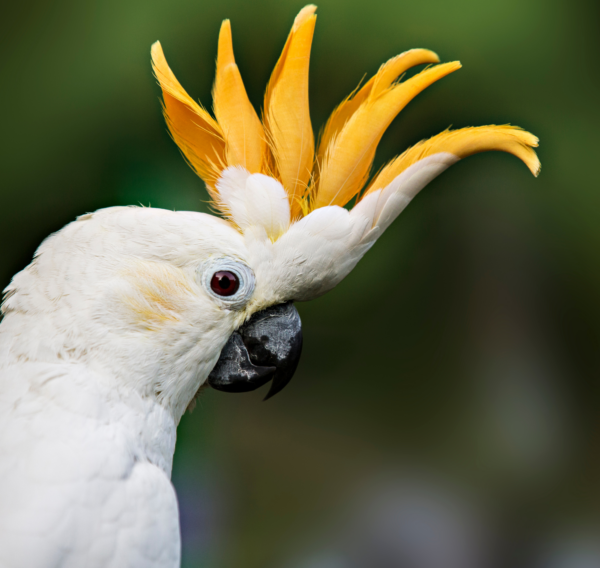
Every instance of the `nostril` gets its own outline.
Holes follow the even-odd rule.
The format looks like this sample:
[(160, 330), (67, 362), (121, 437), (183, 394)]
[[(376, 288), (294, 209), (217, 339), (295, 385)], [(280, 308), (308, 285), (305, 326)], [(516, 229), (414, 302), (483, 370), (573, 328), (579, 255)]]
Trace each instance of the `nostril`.
[(269, 337), (264, 335), (259, 338), (251, 336), (244, 336), (243, 340), (250, 357), (251, 362), (255, 365), (264, 366), (271, 366), (272, 353), (267, 348), (269, 341)]

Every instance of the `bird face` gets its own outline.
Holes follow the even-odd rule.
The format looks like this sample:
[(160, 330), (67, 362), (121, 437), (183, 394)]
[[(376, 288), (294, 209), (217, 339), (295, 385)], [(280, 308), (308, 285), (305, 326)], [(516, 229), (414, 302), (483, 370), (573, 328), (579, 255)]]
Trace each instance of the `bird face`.
[(12, 322), (14, 313), (38, 326), (42, 314), (51, 331), (36, 341), (50, 348), (36, 351), (91, 361), (170, 407), (179, 417), (203, 383), (232, 393), (255, 389), (272, 380), (268, 397), (281, 390), (290, 379), (298, 363), (302, 342), (300, 320), (292, 302), (312, 300), (335, 287), (353, 268), (395, 218), (427, 183), (460, 159), (482, 151), (499, 150), (515, 154), (537, 175), (540, 165), (534, 150), (538, 138), (514, 126), (489, 126), (448, 130), (414, 146), (390, 162), (369, 181), (369, 174), (378, 143), (395, 116), (423, 89), (461, 67), (459, 62), (434, 65), (403, 81), (403, 73), (415, 65), (439, 63), (438, 55), (425, 49), (410, 50), (392, 58), (336, 108), (315, 145), (308, 103), (308, 70), (316, 7), (309, 4), (297, 16), (266, 90), (263, 115), (260, 119), (247, 96), (234, 56), (229, 20), (221, 25), (213, 99), (214, 117), (188, 95), (169, 68), (159, 42), (152, 45), (152, 64), (163, 95), (163, 108), (169, 131), (190, 165), (206, 184), (213, 206), (222, 216), (139, 208), (113, 208), (86, 215), (45, 241), (31, 266), (14, 278), (2, 309)]

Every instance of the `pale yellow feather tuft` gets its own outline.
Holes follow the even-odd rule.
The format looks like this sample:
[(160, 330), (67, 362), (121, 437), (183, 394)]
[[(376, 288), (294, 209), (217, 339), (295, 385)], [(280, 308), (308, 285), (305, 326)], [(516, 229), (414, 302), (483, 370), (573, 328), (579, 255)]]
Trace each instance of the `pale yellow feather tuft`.
[(417, 162), (429, 156), (440, 153), (449, 153), (461, 159), (477, 153), (496, 150), (510, 153), (522, 160), (534, 175), (538, 175), (541, 167), (540, 162), (533, 148), (538, 146), (538, 138), (518, 127), (507, 125), (490, 125), (478, 127), (470, 127), (452, 131), (447, 130), (431, 138), (418, 143), (390, 162), (371, 183), (365, 195), (387, 186), (406, 169)]
[(383, 134), (397, 114), (419, 93), (436, 81), (461, 67), (460, 62), (453, 62), (430, 67), (404, 82), (392, 84), (388, 81), (391, 74), (384, 68), (385, 77), (380, 84), (374, 81), (373, 86), (365, 99), (344, 125), (336, 137), (332, 139), (327, 148), (320, 173), (318, 189), (314, 203), (315, 208), (331, 205), (344, 205), (358, 193), (367, 179), (377, 146)]
[(190, 97), (177, 80), (166, 61), (160, 42), (155, 42), (152, 46), (151, 51), (153, 71), (163, 92), (163, 107), (166, 121), (171, 135), (192, 168), (205, 182), (213, 197), (215, 184), (225, 166), (225, 145), (221, 128), (208, 112)]
[(153, 262), (135, 261), (122, 274), (130, 284), (130, 288), (123, 294), (122, 300), (129, 309), (132, 317), (132, 322), (150, 331), (158, 331), (164, 326), (181, 320), (187, 302), (194, 293), (187, 278), (181, 269)]
[(266, 90), (264, 108), (264, 120), (268, 141), (274, 157), (273, 168), (288, 193), (293, 218), (300, 214), (299, 198), (304, 195), (312, 173), (314, 157), (314, 138), (309, 109), (308, 88), (309, 60), (316, 18), (314, 14), (316, 7), (310, 4), (302, 10), (296, 18), (283, 50), (282, 54), (276, 65)]
[(225, 20), (222, 25), (219, 37), (216, 77), (213, 91), (214, 111), (225, 140), (227, 161), (228, 166), (242, 166), (252, 173), (260, 173), (263, 168), (263, 164), (267, 150), (264, 129), (255, 110), (249, 100), (238, 68), (235, 62), (232, 44), (231, 28), (229, 20)]

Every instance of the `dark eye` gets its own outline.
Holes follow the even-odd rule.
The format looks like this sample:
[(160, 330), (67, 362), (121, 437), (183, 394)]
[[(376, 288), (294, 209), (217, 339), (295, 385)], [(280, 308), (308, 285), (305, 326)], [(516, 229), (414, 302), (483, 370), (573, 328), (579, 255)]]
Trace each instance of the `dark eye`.
[(232, 272), (228, 271), (218, 271), (213, 275), (210, 283), (212, 291), (218, 295), (223, 296), (230, 296), (234, 294), (238, 291), (240, 284), (238, 276)]

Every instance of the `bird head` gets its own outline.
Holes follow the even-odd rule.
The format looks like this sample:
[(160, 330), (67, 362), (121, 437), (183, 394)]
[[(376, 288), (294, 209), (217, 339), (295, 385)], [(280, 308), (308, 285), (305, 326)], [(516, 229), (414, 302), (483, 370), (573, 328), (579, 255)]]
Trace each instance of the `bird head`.
[[(353, 268), (395, 218), (427, 183), (460, 159), (482, 151), (501, 150), (519, 157), (536, 176), (541, 166), (533, 149), (538, 139), (522, 129), (506, 125), (447, 130), (408, 149), (370, 178), (371, 167), (380, 138), (396, 116), (422, 90), (462, 66), (457, 62), (440, 64), (437, 54), (425, 49), (409, 50), (387, 61), (372, 78), (350, 94), (333, 112), (315, 145), (308, 100), (309, 61), (317, 7), (308, 5), (299, 12), (267, 87), (261, 119), (250, 103), (233, 53), (230, 22), (224, 21), (220, 30), (213, 98), (214, 116), (187, 94), (169, 67), (159, 41), (151, 47), (153, 69), (162, 91), (164, 113), (170, 134), (194, 171), (206, 184), (216, 215), (145, 208), (112, 208), (86, 215), (51, 237), (41, 246), (34, 263), (12, 281), (4, 312), (35, 312), (30, 291), (44, 289), (45, 310), (61, 311), (57, 325), (69, 330), (50, 351), (77, 352), (80, 358), (100, 350), (104, 366), (127, 370), (150, 394), (168, 402), (179, 416), (203, 383), (230, 392), (250, 391), (272, 381), (268, 397), (284, 388), (298, 364), (302, 341), (300, 321), (292, 302), (312, 300), (335, 287)], [(401, 80), (407, 69), (424, 64), (429, 66), (409, 79)], [(57, 308), (71, 303), (71, 315)]]

